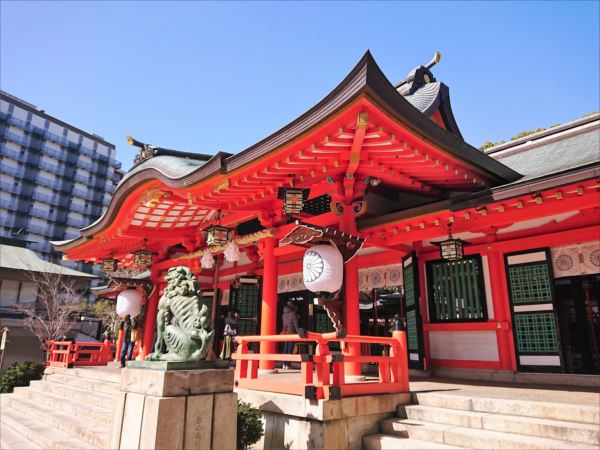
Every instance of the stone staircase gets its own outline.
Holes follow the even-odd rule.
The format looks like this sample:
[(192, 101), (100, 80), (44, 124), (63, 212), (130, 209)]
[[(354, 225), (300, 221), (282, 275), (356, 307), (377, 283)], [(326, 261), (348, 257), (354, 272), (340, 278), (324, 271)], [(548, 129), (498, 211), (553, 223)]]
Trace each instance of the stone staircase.
[(102, 368), (88, 368), (64, 369), (51, 368), (47, 370), (43, 380), (32, 381), (29, 387), (17, 387), (12, 394), (4, 394), (0, 396), (0, 449), (84, 449), (109, 448), (115, 393), (119, 390), (120, 376), (119, 371)]
[(433, 392), (413, 393), (414, 404), (397, 407), (397, 416), (379, 422), (379, 434), (366, 435), (363, 439), (363, 447), (368, 450), (389, 449), (441, 449), (460, 448), (483, 449), (598, 449), (600, 445), (600, 405), (592, 406), (485, 397)]

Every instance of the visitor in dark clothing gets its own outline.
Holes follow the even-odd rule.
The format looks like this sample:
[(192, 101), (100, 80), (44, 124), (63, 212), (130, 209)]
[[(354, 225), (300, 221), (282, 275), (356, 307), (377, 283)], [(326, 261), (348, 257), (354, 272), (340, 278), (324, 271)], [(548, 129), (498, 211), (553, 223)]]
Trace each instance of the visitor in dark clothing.
[(120, 359), (121, 364), (121, 368), (125, 368), (125, 360), (132, 360), (133, 351), (135, 343), (135, 338), (134, 340), (136, 326), (132, 321), (129, 315), (126, 315), (123, 322), (121, 324), (120, 329), (123, 330), (123, 339), (121, 352)]
[[(299, 317), (295, 304), (290, 301), (283, 307), (282, 324), (283, 334), (299, 334), (299, 327), (298, 323)], [(288, 341), (284, 343), (284, 354), (292, 354), (294, 346), (294, 341)], [(283, 370), (288, 369), (291, 365), (287, 362), (283, 362)]]

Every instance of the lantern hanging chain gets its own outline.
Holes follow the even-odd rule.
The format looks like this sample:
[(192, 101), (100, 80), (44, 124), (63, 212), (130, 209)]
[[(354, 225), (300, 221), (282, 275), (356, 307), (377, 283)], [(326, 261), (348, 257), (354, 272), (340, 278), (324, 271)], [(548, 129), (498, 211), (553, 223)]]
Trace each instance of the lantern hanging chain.
[(453, 239), (452, 230), (452, 223), (449, 223), (448, 226), (448, 240)]

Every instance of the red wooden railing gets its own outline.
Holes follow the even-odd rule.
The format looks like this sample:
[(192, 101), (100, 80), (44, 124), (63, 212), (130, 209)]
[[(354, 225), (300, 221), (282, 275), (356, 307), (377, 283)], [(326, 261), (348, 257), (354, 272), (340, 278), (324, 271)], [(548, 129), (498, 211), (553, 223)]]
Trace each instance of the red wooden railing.
[[(336, 399), (348, 396), (387, 393), (409, 392), (406, 335), (404, 331), (395, 331), (392, 338), (364, 336), (347, 336), (343, 338), (337, 338), (334, 333), (321, 334), (309, 332), (304, 338), (297, 335), (253, 336), (237, 336), (238, 349), (232, 357), (236, 360), (235, 375), (235, 384), (238, 388), (291, 394), (313, 399)], [(315, 354), (263, 354), (250, 352), (248, 344), (263, 342), (290, 342), (301, 343), (315, 343)], [(356, 382), (346, 382), (344, 363), (373, 363), (378, 365), (378, 375), (375, 379)], [(258, 374), (259, 361), (295, 362), (300, 364), (300, 373), (294, 372), (282, 374)], [(346, 352), (349, 343), (370, 344), (377, 344), (389, 347), (388, 356), (351, 355)], [(341, 354), (330, 354), (328, 342), (340, 342), (343, 350)]]
[(94, 366), (102, 366), (107, 364), (114, 359), (115, 355), (116, 346), (107, 340), (103, 342), (88, 342), (74, 343), (67, 341), (46, 341), (46, 366), (55, 367)]

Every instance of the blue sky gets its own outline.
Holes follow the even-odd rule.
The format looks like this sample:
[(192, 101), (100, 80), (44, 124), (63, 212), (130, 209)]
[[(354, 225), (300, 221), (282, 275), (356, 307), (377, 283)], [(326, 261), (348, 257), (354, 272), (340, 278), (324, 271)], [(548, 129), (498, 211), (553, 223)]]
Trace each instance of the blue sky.
[(316, 103), (339, 83), (369, 48), (391, 82), (402, 80), (414, 66), (426, 63), (437, 49), (442, 53), (442, 62), (434, 68), (435, 77), (450, 86), (454, 112), (465, 139), (476, 147), (486, 140), (506, 139), (520, 131), (568, 121), (599, 108), (600, 2), (380, 2), (280, 3), (136, 2), (0, 2), (0, 88), (84, 130), (95, 132), (117, 145), (117, 158), (129, 169), (135, 151), (125, 143), (125, 134), (159, 146), (208, 153), (219, 151), (238, 152), (280, 128)]

